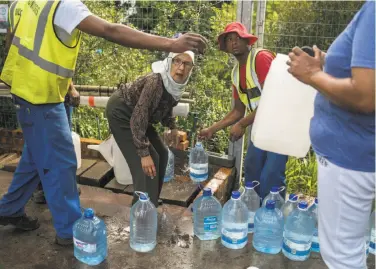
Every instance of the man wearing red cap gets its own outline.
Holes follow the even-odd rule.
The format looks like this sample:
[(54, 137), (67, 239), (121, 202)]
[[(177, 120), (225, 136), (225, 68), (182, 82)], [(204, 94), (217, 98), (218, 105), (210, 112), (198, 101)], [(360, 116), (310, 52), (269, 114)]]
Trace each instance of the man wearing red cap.
[[(255, 49), (250, 47), (259, 39), (256, 36), (249, 34), (245, 26), (238, 22), (234, 22), (227, 25), (224, 32), (218, 36), (219, 49), (223, 51), (234, 55), (238, 62), (235, 66), (232, 72), (232, 80), (233, 96), (235, 100), (234, 108), (220, 121), (205, 129), (200, 132), (200, 137), (211, 138), (214, 133), (231, 125), (233, 125), (230, 132), (231, 140), (235, 141), (241, 138), (244, 134), (247, 127), (253, 123), (256, 114), (256, 110), (260, 99), (264, 82), (272, 61), (276, 57), (273, 52), (263, 49)], [(245, 181), (260, 181), (260, 185), (255, 189), (262, 199), (270, 192), (272, 186), (285, 187), (285, 172), (287, 156), (261, 150), (257, 148), (250, 142), (245, 160)], [(244, 116), (247, 109), (248, 115)], [(284, 197), (284, 191), (280, 194)]]

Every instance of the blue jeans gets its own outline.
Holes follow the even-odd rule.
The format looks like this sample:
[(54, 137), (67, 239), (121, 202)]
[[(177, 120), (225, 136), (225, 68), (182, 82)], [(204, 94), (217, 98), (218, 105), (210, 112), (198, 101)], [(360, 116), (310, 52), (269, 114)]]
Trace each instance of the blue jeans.
[[(256, 187), (256, 191), (263, 200), (269, 193), (272, 187), (276, 186), (280, 187), (285, 186), (285, 172), (288, 156), (282, 155), (275, 153), (265, 151), (258, 148), (254, 146), (252, 142), (250, 141), (244, 163), (245, 175), (245, 181), (253, 181), (255, 180), (260, 182), (260, 185)], [(285, 190), (279, 194), (285, 199)]]
[(70, 130), (68, 124), (65, 108), (63, 103), (56, 104), (34, 105), (14, 96), (17, 112), (17, 116), (22, 129), (25, 143), (21, 158), (8, 191), (0, 201), (0, 216), (20, 216), (24, 214), (25, 206), (31, 197), (39, 182), (42, 183), (47, 203), (53, 218), (53, 222), (57, 235), (62, 238), (71, 238), (73, 225), (76, 220), (81, 217), (80, 203), (76, 181), (76, 176), (77, 162)]

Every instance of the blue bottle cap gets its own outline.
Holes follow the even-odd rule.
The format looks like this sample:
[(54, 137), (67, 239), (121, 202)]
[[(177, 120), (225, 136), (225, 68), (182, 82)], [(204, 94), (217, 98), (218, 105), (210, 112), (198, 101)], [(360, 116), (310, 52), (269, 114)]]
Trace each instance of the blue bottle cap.
[(141, 193), (140, 196), (140, 200), (146, 201), (147, 199), (148, 201), (148, 194), (146, 193)]
[(198, 147), (202, 147), (202, 143), (200, 142), (196, 142), (195, 146)]
[(318, 198), (315, 198), (315, 204), (318, 205)]
[(305, 201), (301, 201), (300, 203), (299, 201), (298, 208), (301, 209), (307, 209), (308, 205), (309, 204)]
[(203, 195), (204, 196), (212, 196), (212, 193), (210, 188), (204, 188)]
[(275, 204), (277, 203), (273, 200), (268, 200), (266, 203), (266, 208), (269, 209), (275, 209)]
[(291, 201), (295, 201), (294, 202), (298, 200), (298, 196), (294, 194), (290, 194), (289, 196), (289, 200)]
[(94, 210), (92, 208), (88, 208), (84, 210), (84, 217), (87, 218), (92, 219), (94, 216)]
[(248, 188), (254, 188), (256, 184), (256, 182), (254, 182), (246, 181), (245, 183), (245, 187)]
[(239, 191), (233, 191), (232, 194), (232, 198), (234, 199), (238, 199), (240, 196), (241, 195)]
[(274, 193), (278, 193), (279, 192), (279, 188), (280, 187), (274, 186), (272, 187), (270, 192)]

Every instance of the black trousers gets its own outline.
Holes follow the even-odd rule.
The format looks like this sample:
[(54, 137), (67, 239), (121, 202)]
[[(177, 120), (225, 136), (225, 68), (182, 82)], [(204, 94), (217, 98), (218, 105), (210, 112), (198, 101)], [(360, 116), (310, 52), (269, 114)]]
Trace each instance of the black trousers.
[[(160, 193), (162, 189), (165, 172), (168, 160), (168, 150), (160, 138), (154, 127), (150, 125), (147, 130), (146, 134), (151, 144), (149, 148), (150, 153), (156, 168), (157, 176), (153, 178), (146, 175), (142, 169), (141, 160), (137, 153), (136, 148), (133, 142), (132, 133), (130, 126), (130, 120), (133, 111), (121, 98), (118, 92), (115, 92), (110, 98), (106, 108), (106, 112), (110, 128), (111, 131), (118, 145), (128, 164), (132, 175), (134, 191), (147, 192), (151, 201), (157, 208)], [(133, 200), (133, 204), (138, 201), (138, 196), (134, 194)]]

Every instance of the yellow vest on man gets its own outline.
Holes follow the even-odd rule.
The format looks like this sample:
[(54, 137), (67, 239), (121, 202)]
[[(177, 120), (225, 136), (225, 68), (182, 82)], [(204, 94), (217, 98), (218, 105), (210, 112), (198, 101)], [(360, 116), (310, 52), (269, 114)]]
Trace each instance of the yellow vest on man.
[(259, 101), (261, 97), (262, 89), (261, 85), (259, 83), (257, 75), (255, 71), (255, 66), (256, 58), (257, 54), (262, 51), (267, 49), (251, 49), (247, 59), (246, 70), (246, 77), (247, 89), (242, 89), (246, 91), (244, 92), (240, 89), (239, 68), (239, 62), (235, 65), (232, 71), (232, 84), (235, 86), (239, 96), (240, 101), (244, 104), (248, 111), (252, 111), (256, 109), (258, 105)]
[(11, 47), (16, 53), (7, 56), (12, 59), (16, 58), (16, 63), (14, 67), (6, 61), (0, 78), (3, 80), (3, 74), (12, 74), (11, 85), (11, 93), (33, 104), (37, 104), (56, 103), (63, 102), (73, 76), (80, 45), (81, 34), (79, 31), (69, 44), (64, 44), (56, 35), (54, 28), (53, 18), (60, 1), (39, 0), (35, 1), (31, 0), (25, 3), (21, 18), (16, 28)]

